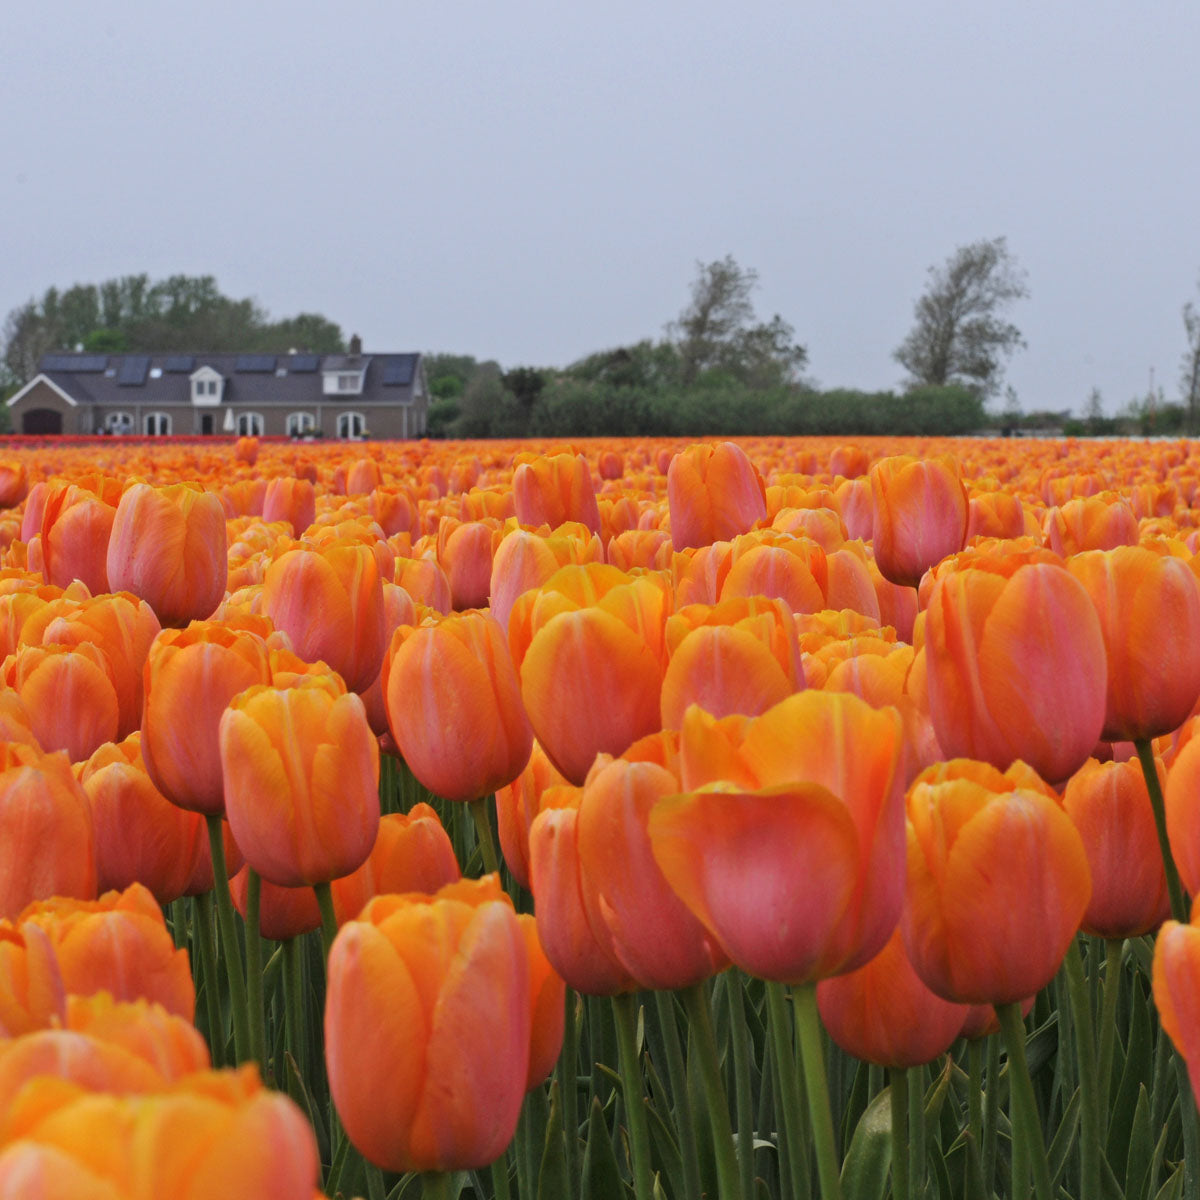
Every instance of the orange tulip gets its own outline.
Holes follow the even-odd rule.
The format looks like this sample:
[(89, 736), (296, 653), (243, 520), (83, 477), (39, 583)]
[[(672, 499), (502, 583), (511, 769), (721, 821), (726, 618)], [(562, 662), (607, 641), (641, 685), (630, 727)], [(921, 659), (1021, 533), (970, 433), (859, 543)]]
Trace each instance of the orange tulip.
[(56, 898), (34, 903), (23, 910), (17, 921), (41, 927), (51, 940), (67, 993), (87, 995), (106, 990), (115, 1000), (134, 1000), (140, 997), (160, 1003), (167, 1011), (193, 1021), (195, 993), (186, 950), (176, 949), (160, 909), (147, 889), (136, 883), (121, 892), (109, 892), (94, 902)]
[(26, 495), (28, 488), (28, 480), (26, 467), (22, 462), (9, 460), (0, 463), (0, 508), (9, 508), (19, 504)]
[(0, 666), (0, 680), (18, 695), (30, 717), (31, 728), (39, 744), (48, 751), (65, 750), (72, 761), (82, 761), (104, 743), (117, 737), (119, 724), (119, 703), (109, 658), (93, 643), (85, 642), (77, 646), (51, 645), (23, 646)]
[(291, 527), (294, 536), (299, 536), (314, 523), (316, 512), (316, 493), (311, 481), (285, 476), (271, 479), (267, 483), (263, 504), (263, 520), (267, 522), (286, 521)]
[(176, 806), (213, 816), (224, 812), (224, 788), (219, 750), (219, 723), (226, 706), (240, 691), (272, 680), (267, 646), (262, 639), (250, 633), (228, 629), (216, 623), (195, 622), (182, 631), (164, 631), (152, 644), (145, 669), (145, 688), (141, 748), (146, 769), (159, 790)]
[(688, 706), (695, 703), (719, 718), (734, 713), (758, 715), (797, 690), (796, 685), (772, 650), (756, 632), (739, 626), (703, 626), (690, 632), (675, 649), (663, 678), (660, 707), (663, 727), (679, 729)]
[(554, 766), (539, 743), (535, 739), (528, 764), (520, 775), (508, 785), (496, 791), (497, 820), (501, 850), (514, 880), (523, 888), (530, 889), (529, 841), (531, 826), (541, 807), (541, 797), (549, 787), (566, 785), (567, 781)]
[(1187, 561), (1133, 546), (1078, 554), (1067, 561), (1067, 570), (1083, 584), (1099, 616), (1107, 656), (1108, 674), (1105, 721), (1101, 736), (1108, 741), (1150, 739), (1176, 730), (1193, 710), (1200, 695), (1200, 586)]
[(829, 583), (825, 553), (817, 544), (806, 539), (796, 539), (786, 545), (754, 544), (748, 541), (735, 547), (734, 562), (720, 590), (721, 600), (737, 597), (762, 596), (783, 599), (793, 613), (812, 613), (826, 608), (825, 591)]
[(724, 968), (727, 960), (701, 924), (673, 892), (655, 861), (646, 825), (656, 802), (679, 791), (679, 781), (668, 771), (652, 763), (601, 759), (596, 763), (583, 790), (578, 812), (577, 847), (581, 893), (591, 927), (605, 930), (602, 939), (638, 986), (649, 990), (686, 988)]
[(668, 497), (673, 545), (678, 549), (705, 546), (747, 532), (767, 517), (764, 480), (740, 446), (730, 441), (713, 445), (695, 445), (675, 455), (668, 470)]
[(171, 902), (185, 893), (207, 834), (200, 814), (179, 808), (164, 797), (147, 773), (141, 753), (141, 736), (137, 732), (118, 744), (104, 744), (78, 770), (78, 776), (90, 805), (94, 829), (98, 891), (120, 890), (137, 881), (146, 886), (161, 905)]
[(93, 826), (88, 802), (63, 754), (43, 754), (40, 750), (17, 743), (0, 744), (0, 918), (14, 918), (29, 902), (60, 894), (86, 900), (96, 896), (96, 871)]
[(234, 836), (247, 861), (263, 878), (286, 888), (325, 882), (351, 873), (366, 860), (375, 840), (380, 814), (378, 790), (379, 752), (360, 699), (318, 679), (289, 688), (254, 687), (234, 698), (220, 720), (219, 739), (227, 815)]
[(201, 1072), (169, 1091), (140, 1097), (92, 1093), (54, 1079), (34, 1079), (25, 1091), (24, 1101), (9, 1121), (10, 1142), (0, 1160), (0, 1183), (20, 1188), (23, 1180), (58, 1191), (8, 1193), (89, 1200), (138, 1200), (200, 1200), (228, 1196), (270, 1196), (275, 1200), (313, 1200), (319, 1168), (316, 1140), (309, 1123), (291, 1099), (262, 1087), (252, 1066), (237, 1072)]
[(1153, 997), (1162, 1026), (1187, 1065), (1193, 1095), (1200, 1095), (1200, 922), (1200, 907), (1194, 903), (1190, 921), (1187, 925), (1171, 920), (1165, 921), (1155, 941), (1152, 971)]
[(218, 497), (193, 485), (180, 483), (158, 488), (139, 482), (124, 492), (117, 508), (107, 552), (107, 569), (110, 588), (132, 592), (149, 603), (164, 626), (183, 626), (190, 620), (207, 618), (218, 606), (225, 592), (227, 573), (227, 544), (224, 512)]
[(850, 1055), (871, 1063), (892, 1068), (907, 1068), (926, 1064), (947, 1050), (959, 1035), (968, 1011), (967, 1006), (944, 1000), (931, 991), (915, 972), (905, 951), (901, 931), (897, 928), (882, 951), (870, 962), (849, 973), (822, 980), (817, 984), (817, 1002), (822, 1022), (834, 1042)]
[(150, 648), (162, 627), (149, 604), (128, 593), (116, 593), (89, 599), (49, 621), (41, 633), (41, 643), (76, 646), (84, 642), (94, 643), (104, 652), (118, 701), (118, 721), (117, 738), (123, 739), (140, 727), (143, 707), (143, 672)]
[(870, 479), (874, 505), (873, 543), (876, 562), (885, 578), (896, 584), (915, 587), (926, 570), (965, 545), (970, 507), (957, 460), (948, 454), (938, 459), (924, 460), (903, 456), (884, 459), (871, 466)]
[[(405, 625), (416, 625), (419, 621), (415, 604), (406, 590), (385, 580), (382, 585), (383, 593), (385, 632), (385, 644), (389, 645), (396, 630)], [(381, 661), (380, 673), (368, 688), (360, 693), (372, 731), (379, 737), (389, 732), (383, 686), (383, 662)]]
[(199, 1031), (185, 1019), (148, 1000), (117, 1001), (104, 991), (90, 996), (71, 995), (67, 999), (64, 1029), (116, 1045), (149, 1063), (165, 1081), (179, 1080), (194, 1072), (210, 1070), (211, 1062), (208, 1047)]
[[(1093, 884), (1092, 897), (1082, 923), (1083, 932), (1105, 938), (1137, 937), (1153, 930), (1169, 915), (1170, 907), (1164, 868), (1158, 842), (1153, 812), (1141, 767), (1136, 760), (1104, 763), (1090, 760), (1070, 778), (1063, 795), (1063, 806), (1083, 838)], [(1166, 778), (1160, 762), (1160, 777)]]
[(735, 963), (750, 973), (779, 981), (806, 982), (862, 965), (882, 949), (896, 924), (903, 895), (902, 843), (902, 724), (895, 710), (876, 711), (851, 695), (804, 691), (751, 720), (732, 718), (723, 738), (712, 736), (720, 727), (708, 726), (704, 748), (691, 743), (686, 721), (680, 752), (686, 788), (707, 774), (695, 758), (697, 750), (708, 757), (705, 766), (716, 772), (714, 788), (661, 800), (650, 815), (649, 830), (655, 857), (668, 882)]
[(582, 455), (561, 454), (548, 457), (533, 457), (518, 464), (513, 474), (512, 485), (517, 520), (524, 525), (534, 526), (547, 525), (553, 529), (567, 522), (579, 522), (594, 534), (599, 534), (601, 529), (600, 513), (588, 464)]
[(518, 914), (517, 918), (526, 946), (530, 969), (531, 1037), (529, 1063), (525, 1086), (526, 1093), (538, 1087), (550, 1076), (561, 1055), (565, 1022), (566, 984), (550, 962), (540, 942), (536, 918), (531, 914)]
[(1025, 534), (1025, 515), (1020, 498), (1006, 491), (993, 491), (972, 495), (969, 501), (969, 512), (966, 538), (968, 542), (978, 537), (1017, 538)]
[(107, 548), (121, 493), (120, 481), (99, 478), (95, 491), (81, 484), (64, 484), (50, 489), (46, 496), (40, 529), (42, 568), (46, 582), (65, 588), (75, 579), (82, 580), (94, 595), (110, 591), (107, 570)]
[(1099, 738), (1105, 713), (1106, 656), (1100, 623), (1085, 588), (1063, 568), (1045, 563), (1020, 564), (1009, 578), (990, 570), (966, 569), (949, 573), (937, 582), (930, 600), (925, 630), (927, 683), (930, 712), (939, 743), (946, 755), (976, 757), (1003, 769), (1018, 758), (1028, 762), (1042, 777), (1054, 781), (1065, 779), (1087, 759)]
[(538, 936), (550, 962), (571, 988), (585, 995), (612, 995), (636, 989), (636, 982), (617, 956), (612, 937), (605, 924), (593, 925), (583, 897), (583, 884), (578, 849), (578, 810), (582, 789), (566, 785), (549, 788), (544, 795), (541, 811), (534, 817), (529, 834), (529, 858), (530, 886), (536, 898)]
[(1139, 540), (1137, 519), (1130, 506), (1114, 492), (1070, 499), (1059, 508), (1051, 508), (1044, 517), (1043, 526), (1045, 545), (1056, 553), (1065, 556), (1088, 550), (1107, 550), (1122, 546), (1135, 546)]
[(565, 564), (603, 560), (603, 551), (598, 536), (583, 537), (574, 535), (574, 530), (583, 530), (582, 526), (569, 526), (548, 536), (520, 528), (513, 529), (504, 535), (494, 553), (488, 591), (491, 613), (507, 632), (510, 613), (517, 598), (524, 593), (545, 583)]
[(32, 1030), (62, 1025), (66, 1020), (67, 996), (54, 947), (43, 929), (33, 924), (17, 926), (6, 919), (0, 921), (0, 1037), (17, 1037)]
[(353, 919), (367, 899), (380, 894), (418, 892), (431, 894), (460, 878), (461, 872), (450, 839), (435, 810), (429, 804), (417, 803), (406, 814), (392, 813), (381, 818), (373, 847), (367, 859), (351, 878), (358, 877), (365, 896), (354, 911), (341, 892), (341, 880), (335, 881), (332, 891), (339, 921)]
[[(315, 891), (311, 886), (284, 887), (277, 885), (264, 878), (260, 880), (259, 929), (261, 936), (275, 940), (285, 940), (321, 928), (322, 916)], [(250, 867), (244, 866), (229, 881), (230, 893), (235, 908), (243, 919), (247, 919), (248, 909), (247, 904)]]
[(297, 653), (308, 662), (322, 660), (344, 677), (348, 689), (355, 692), (367, 689), (380, 671), (385, 645), (384, 607), (379, 567), (369, 548), (360, 544), (334, 545), (316, 549), (299, 549), (285, 553), (268, 568), (263, 585), (263, 609), (279, 629), (288, 634)]
[(495, 899), (474, 905), (458, 897), (379, 897), (339, 931), (329, 956), (325, 1024), (325, 1045), (330, 1087), (340, 1118), (353, 1144), (372, 1162), (392, 1171), (473, 1169), (489, 1164), (505, 1150), (515, 1131), (530, 1070), (530, 971), (525, 939), (511, 905)]
[(906, 948), (916, 972), (937, 995), (959, 1002), (1000, 1004), (1020, 1001), (1044, 987), (1057, 971), (1087, 909), (1092, 891), (1086, 851), (1079, 833), (1059, 804), (1041, 791), (1018, 786), (995, 770), (980, 777), (978, 764), (968, 764), (961, 774), (952, 765), (928, 769), (914, 783), (908, 793), (908, 886), (902, 924)]
[(450, 587), (452, 605), (456, 611), (487, 606), (494, 554), (503, 535), (497, 520), (460, 522), (444, 517), (438, 532), (438, 560), (446, 574)]
[(515, 779), (527, 765), (532, 746), (532, 734), (509, 651), (499, 625), (486, 614), (469, 612), (417, 628), (400, 628), (394, 636), (385, 673), (385, 697), (392, 734), (412, 774), (434, 793), (449, 799), (468, 801), (483, 797)]
[(1170, 845), (1180, 876), (1188, 893), (1194, 896), (1200, 895), (1200, 808), (1195, 801), (1200, 791), (1200, 738), (1192, 736), (1178, 751), (1171, 763), (1167, 775), (1165, 791), (1166, 820)]
[(401, 558), (396, 559), (394, 571), (394, 582), (405, 589), (415, 601), (444, 614), (450, 613), (452, 609), (450, 584), (441, 566), (432, 558)]

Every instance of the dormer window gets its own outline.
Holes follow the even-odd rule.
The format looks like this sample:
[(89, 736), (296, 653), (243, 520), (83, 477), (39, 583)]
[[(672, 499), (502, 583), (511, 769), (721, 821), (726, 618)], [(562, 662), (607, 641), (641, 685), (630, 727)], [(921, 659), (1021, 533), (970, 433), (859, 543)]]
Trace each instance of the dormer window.
[(324, 395), (349, 396), (363, 394), (365, 376), (371, 361), (370, 356), (353, 355), (326, 355), (322, 370), (322, 391)]
[(218, 406), (221, 402), (224, 381), (219, 372), (208, 366), (202, 366), (190, 375), (192, 404), (199, 406)]
[(337, 375), (339, 392), (356, 394), (361, 392), (362, 384), (362, 377), (360, 372), (342, 372)]

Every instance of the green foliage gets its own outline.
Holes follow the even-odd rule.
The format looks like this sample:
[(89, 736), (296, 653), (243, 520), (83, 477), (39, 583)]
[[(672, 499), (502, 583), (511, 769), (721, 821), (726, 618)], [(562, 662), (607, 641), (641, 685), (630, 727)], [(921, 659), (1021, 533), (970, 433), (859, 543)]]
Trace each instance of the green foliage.
[(0, 339), (6, 371), (21, 382), (33, 377), (39, 358), (49, 351), (82, 348), (104, 353), (186, 350), (286, 352), (293, 349), (333, 354), (346, 348), (340, 327), (320, 314), (304, 313), (275, 322), (251, 299), (236, 300), (222, 295), (213, 276), (174, 275), (155, 283), (142, 273), (108, 280), (98, 284), (76, 284), (63, 293), (51, 286), (39, 300), (31, 300), (8, 313)]
[(914, 307), (914, 326), (894, 355), (917, 385), (942, 385), (955, 382), (966, 383), (988, 396), (997, 390), (1005, 360), (1025, 343), (1018, 328), (1002, 318), (1006, 308), (1015, 301), (1029, 296), (1024, 276), (1007, 247), (1005, 237), (960, 246), (941, 268), (930, 268), (930, 283)]

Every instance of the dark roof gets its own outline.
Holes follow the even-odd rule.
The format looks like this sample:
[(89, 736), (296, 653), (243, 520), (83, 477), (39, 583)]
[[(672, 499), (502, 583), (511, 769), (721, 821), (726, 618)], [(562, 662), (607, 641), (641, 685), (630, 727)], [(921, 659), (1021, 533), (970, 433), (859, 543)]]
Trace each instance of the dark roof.
[[(320, 403), (396, 404), (413, 402), (420, 358), (417, 353), (369, 355), (193, 353), (101, 355), (56, 353), (42, 357), (38, 370), (76, 401), (89, 404), (191, 404), (191, 374), (209, 366), (225, 379), (221, 403), (245, 406), (310, 406)], [(364, 370), (362, 394), (323, 393), (324, 371)]]

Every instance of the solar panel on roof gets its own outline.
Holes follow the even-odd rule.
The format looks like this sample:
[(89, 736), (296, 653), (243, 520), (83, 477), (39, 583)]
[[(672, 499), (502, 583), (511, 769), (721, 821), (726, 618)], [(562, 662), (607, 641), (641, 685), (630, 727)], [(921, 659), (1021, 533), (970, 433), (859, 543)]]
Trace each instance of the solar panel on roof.
[(116, 379), (118, 386), (140, 386), (145, 383), (150, 361), (150, 357), (146, 355), (138, 355), (134, 356), (126, 356), (121, 363)]
[(174, 355), (166, 358), (163, 369), (169, 373), (190, 373), (193, 369), (195, 362), (194, 356), (186, 355)]
[(247, 373), (273, 373), (276, 365), (276, 355), (245, 354), (237, 357), (235, 364), (235, 371)]
[(311, 373), (316, 371), (319, 363), (319, 355), (311, 354), (297, 354), (289, 356), (287, 361), (290, 371), (297, 373)]
[(105, 371), (109, 358), (105, 355), (82, 355), (66, 354), (64, 355), (47, 355), (42, 358), (41, 370), (96, 373)]
[(416, 355), (393, 356), (385, 361), (382, 378), (382, 386), (406, 386), (412, 383), (414, 375), (416, 362)]

